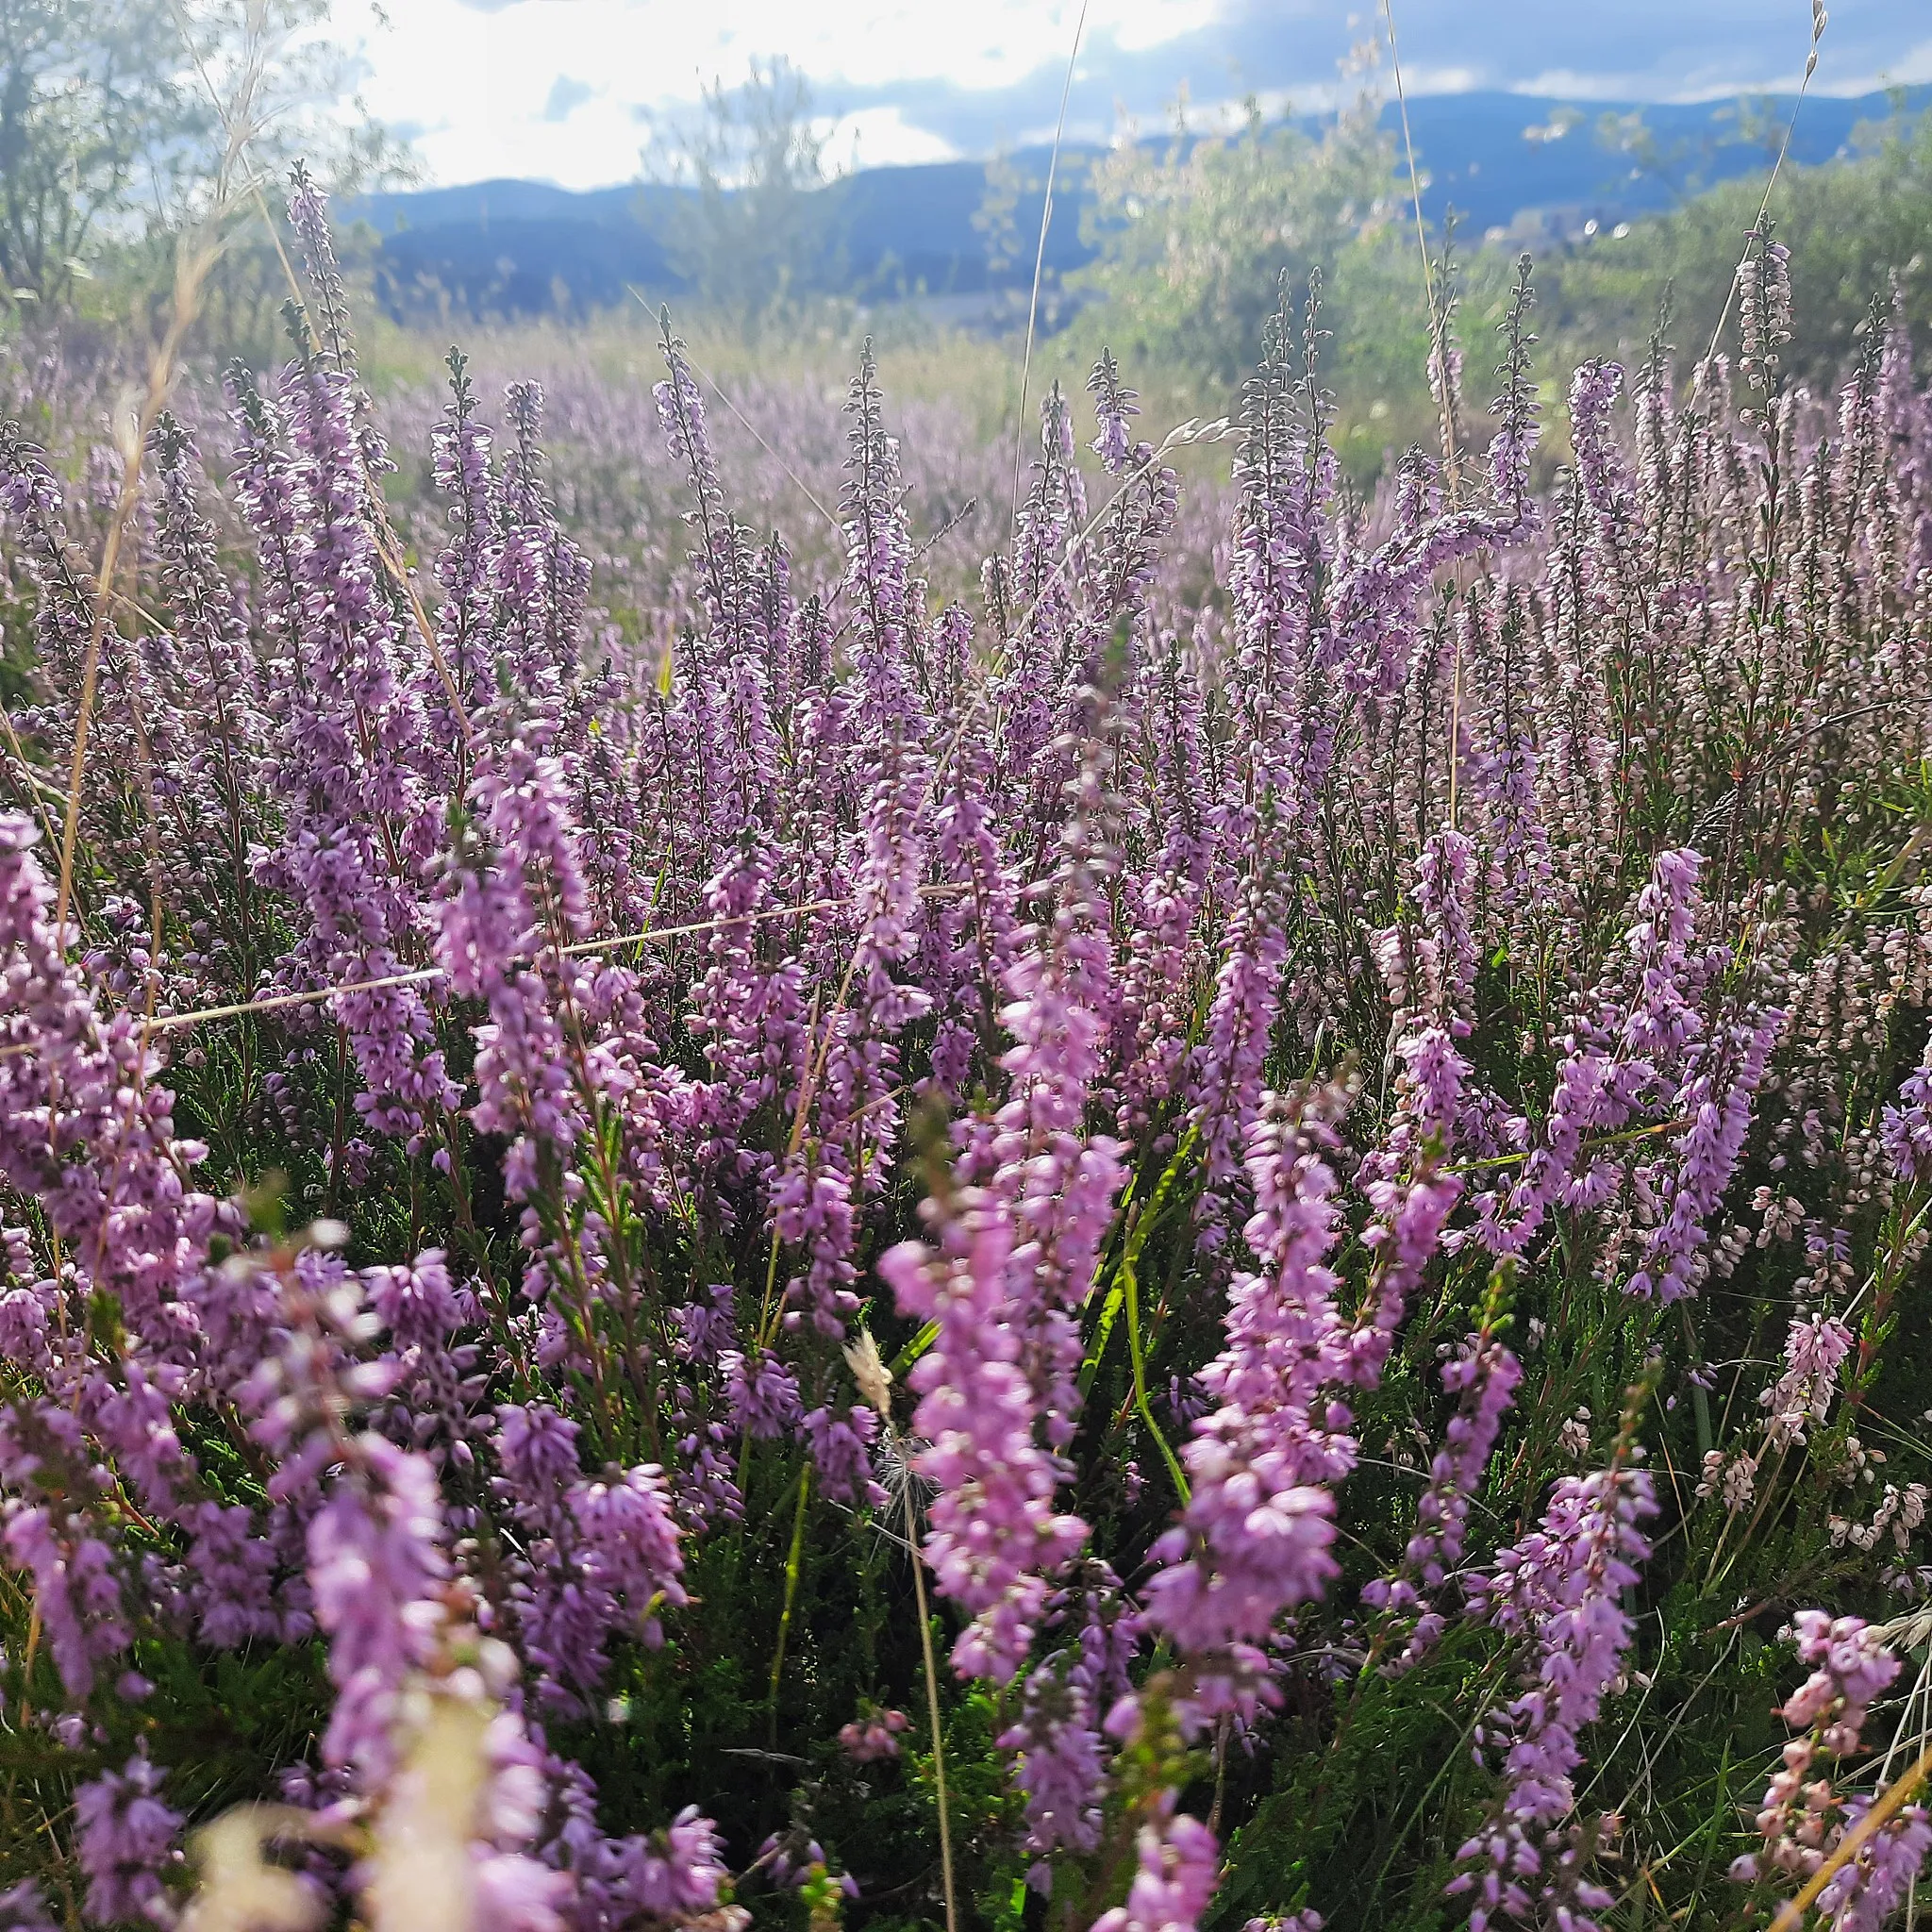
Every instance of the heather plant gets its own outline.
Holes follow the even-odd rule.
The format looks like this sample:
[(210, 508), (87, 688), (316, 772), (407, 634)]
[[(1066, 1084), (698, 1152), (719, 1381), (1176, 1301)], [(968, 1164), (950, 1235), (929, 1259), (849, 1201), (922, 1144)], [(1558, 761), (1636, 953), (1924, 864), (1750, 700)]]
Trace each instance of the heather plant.
[[(10, 810), (0, 821), (0, 1918), (24, 1926), (575, 1928), (904, 1925), (1090, 1928), (1886, 1924), (1907, 1915), (1927, 1844), (1924, 1260), (1932, 1191), (1932, 887), (1923, 875), (1932, 790), (1932, 417), (1899, 309), (1879, 306), (1842, 382), (1816, 393), (1788, 365), (1804, 262), (1760, 220), (1744, 248), (1735, 341), (1680, 372), (1661, 331), (1640, 369), (1591, 359), (1569, 383), (1570, 459), (1542, 489), (1535, 289), (1520, 264), (1491, 349), (1439, 325), (1428, 347), (1444, 460), (1413, 450), (1369, 499), (1343, 480), (1319, 277), (1279, 287), (1236, 422), (1163, 430), (1109, 352), (1081, 404), (1052, 388), (1011, 530), (958, 517), (972, 454), (915, 464), (869, 349), (844, 400), (841, 464), (775, 391), (722, 395), (666, 323), (657, 388), (485, 381), (456, 353), (441, 399), (371, 400), (319, 192), (298, 175), (289, 210), (308, 278), (280, 365), (183, 389), (141, 448), (92, 453), (92, 378), (42, 361), (6, 377), (28, 408), (0, 435)], [(1183, 484), (1184, 452), (1227, 437), (1232, 483)]]

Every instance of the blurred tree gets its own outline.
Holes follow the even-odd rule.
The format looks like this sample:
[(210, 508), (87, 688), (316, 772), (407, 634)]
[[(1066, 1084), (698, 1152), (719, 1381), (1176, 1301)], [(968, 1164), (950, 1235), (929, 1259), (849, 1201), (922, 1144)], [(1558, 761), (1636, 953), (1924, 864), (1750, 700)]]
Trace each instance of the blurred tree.
[[(129, 256), (136, 270), (151, 266), (143, 252), (164, 256), (174, 233), (196, 212), (227, 134), (215, 102), (247, 98), (256, 104), (247, 145), (255, 167), (269, 175), (296, 154), (306, 155), (317, 175), (340, 190), (402, 172), (403, 154), (391, 133), (361, 112), (350, 91), (350, 56), (327, 36), (328, 0), (0, 0), (0, 284), (11, 304), (64, 305), (104, 255)], [(255, 84), (236, 85), (245, 66)]]
[(216, 118), (192, 72), (166, 0), (0, 0), (0, 272), (13, 299), (58, 303), (86, 270), (85, 255), (100, 235), (135, 216), (151, 195), (165, 201), (176, 172), (206, 152)]
[(665, 242), (674, 267), (706, 301), (751, 333), (810, 289), (831, 281), (823, 259), (827, 227), (813, 192), (824, 184), (824, 139), (815, 123), (809, 81), (798, 69), (782, 58), (752, 63), (748, 79), (737, 88), (711, 82), (695, 110), (654, 116), (642, 163), (647, 179), (687, 191), (668, 203)]
[(1035, 192), (1041, 185), (1024, 173), (1009, 153), (1000, 149), (986, 162), (981, 203), (970, 218), (974, 230), (982, 237), (989, 282), (1003, 284), (1012, 277), (1022, 260), (1023, 242), (1016, 218), (1022, 192)]

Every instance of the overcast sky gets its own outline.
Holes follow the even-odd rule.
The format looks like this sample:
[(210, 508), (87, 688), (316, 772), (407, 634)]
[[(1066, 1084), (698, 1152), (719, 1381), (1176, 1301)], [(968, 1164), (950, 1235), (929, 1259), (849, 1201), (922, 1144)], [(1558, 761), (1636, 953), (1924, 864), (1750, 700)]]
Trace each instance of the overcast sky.
[[(637, 175), (644, 114), (694, 99), (703, 81), (741, 79), (752, 58), (786, 56), (808, 75), (841, 167), (941, 159), (1051, 138), (1079, 0), (367, 0), (387, 19), (362, 32), (368, 106), (413, 138), (433, 183), (451, 185), (498, 176), (539, 178), (575, 188), (619, 183)], [(1807, 0), (1396, 0), (1405, 78), (1412, 92), (1496, 88), (1581, 99), (1693, 100), (1797, 84), (1810, 30)], [(1067, 116), (1071, 138), (1106, 139), (1126, 115), (1156, 125), (1183, 87), (1199, 109), (1258, 92), (1270, 106), (1322, 107), (1335, 98), (1339, 64), (1381, 13), (1372, 0), (1091, 0)], [(1841, 95), (1932, 78), (1932, 7), (1924, 0), (1834, 0), (1814, 87)]]

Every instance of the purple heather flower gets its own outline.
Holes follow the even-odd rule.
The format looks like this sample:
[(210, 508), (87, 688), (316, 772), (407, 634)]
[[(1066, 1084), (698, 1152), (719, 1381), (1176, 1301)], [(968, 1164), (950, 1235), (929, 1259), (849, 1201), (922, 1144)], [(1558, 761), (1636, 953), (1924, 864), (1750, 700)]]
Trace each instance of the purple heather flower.
[(1919, 1188), (1932, 1183), (1932, 1044), (1900, 1087), (1898, 1105), (1886, 1107), (1882, 1114), (1881, 1140), (1895, 1174), (1904, 1185)]
[(39, 1887), (30, 1881), (24, 1881), (0, 1891), (0, 1932), (57, 1932), (56, 1923), (47, 1910)]
[(907, 1241), (883, 1254), (877, 1266), (903, 1313), (938, 1324), (934, 1344), (911, 1371), (910, 1384), (922, 1397), (912, 1427), (927, 1442), (915, 1466), (936, 1488), (924, 1554), (941, 1591), (974, 1618), (953, 1654), (959, 1671), (1008, 1682), (1024, 1658), (1047, 1599), (1045, 1574), (1077, 1553), (1087, 1533), (1080, 1519), (1058, 1512), (1054, 1500), (1063, 1473), (1059, 1457), (1037, 1440), (1035, 1393), (1023, 1361), (1024, 1331), (1010, 1318), (1029, 1298), (1019, 1287), (1011, 1209), (998, 1195), (967, 1188), (955, 1196), (941, 1226), (940, 1250)]
[(1020, 1720), (997, 1740), (1002, 1748), (1017, 1753), (1015, 1778), (1025, 1798), (1028, 1851), (1045, 1854), (1060, 1849), (1088, 1854), (1098, 1844), (1102, 1820), (1101, 1802), (1105, 1789), (1106, 1755), (1093, 1691), (1078, 1663), (1063, 1657), (1040, 1664), (1026, 1679)]
[(1198, 1422), (1185, 1455), (1192, 1492), (1178, 1524), (1155, 1545), (1161, 1566), (1145, 1589), (1148, 1621), (1190, 1652), (1211, 1657), (1237, 1647), (1265, 1644), (1281, 1612), (1320, 1595), (1338, 1569), (1331, 1553), (1334, 1501), (1330, 1487), (1354, 1466), (1355, 1450), (1343, 1411), (1321, 1399), (1324, 1390), (1348, 1375), (1347, 1337), (1334, 1304), (1338, 1282), (1325, 1263), (1340, 1228), (1331, 1159), (1344, 1094), (1317, 1091), (1288, 1102), (1271, 1097), (1251, 1133), (1247, 1163), (1257, 1205), (1244, 1235), (1261, 1268), (1236, 1275), (1229, 1286), (1225, 1348), (1198, 1376), (1215, 1408)]
[(1137, 1835), (1138, 1868), (1124, 1905), (1106, 1911), (1094, 1922), (1091, 1932), (1192, 1932), (1206, 1913), (1219, 1877), (1219, 1849), (1213, 1834), (1204, 1823), (1175, 1810), (1174, 1793), (1165, 1793)]
[(799, 1424), (802, 1413), (796, 1374), (769, 1350), (760, 1350), (754, 1359), (736, 1350), (727, 1350), (720, 1357), (720, 1368), (736, 1425), (743, 1433), (756, 1439), (770, 1440), (790, 1434)]
[(424, 1457), (399, 1451), (382, 1438), (369, 1435), (356, 1444), (363, 1475), (341, 1480), (309, 1523), (307, 1538), (309, 1579), (318, 1624), (329, 1640), (328, 1672), (337, 1688), (337, 1701), (322, 1748), (325, 1762), (351, 1768), (378, 1784), (392, 1765), (392, 1730), (401, 1693), (409, 1674), (428, 1664), (442, 1627), (441, 1591), (449, 1567), (443, 1549), (443, 1513), (433, 1467)]
[(1117, 362), (1110, 350), (1104, 349), (1088, 380), (1086, 389), (1094, 396), (1098, 433), (1092, 447), (1108, 474), (1117, 475), (1125, 469), (1135, 451), (1129, 419), (1139, 414), (1138, 392), (1122, 382)]
[(1448, 1889), (1475, 1893), (1472, 1932), (1483, 1932), (1498, 1912), (1524, 1922), (1543, 1917), (1589, 1932), (1611, 1896), (1588, 1879), (1577, 1849), (1561, 1831), (1574, 1806), (1573, 1775), (1583, 1760), (1579, 1732), (1596, 1718), (1632, 1638), (1632, 1621), (1623, 1603), (1650, 1547), (1640, 1524), (1657, 1512), (1647, 1474), (1621, 1466), (1559, 1480), (1537, 1531), (1497, 1555), (1492, 1574), (1470, 1586), (1476, 1608), (1495, 1628), (1523, 1646), (1524, 1689), (1516, 1699), (1486, 1715), (1476, 1732), (1477, 1748), (1500, 1770), (1504, 1788), (1496, 1815), (1457, 1854), (1469, 1867)]
[(4, 1547), (8, 1563), (32, 1579), (33, 1598), (64, 1687), (75, 1701), (86, 1698), (93, 1687), (96, 1665), (119, 1655), (131, 1640), (119, 1566), (111, 1547), (92, 1532), (86, 1516), (26, 1504), (15, 1496), (6, 1503)]
[(172, 1928), (177, 1914), (163, 1876), (182, 1861), (175, 1842), (183, 1819), (158, 1796), (164, 1774), (142, 1751), (128, 1760), (120, 1773), (110, 1771), (77, 1787), (75, 1793), (75, 1845), (77, 1861), (87, 1881), (86, 1910), (90, 1922), (105, 1925), (136, 1922)]
[(570, 1932), (615, 1932), (638, 1923), (686, 1924), (719, 1910), (729, 1877), (717, 1827), (691, 1807), (680, 1811), (667, 1828), (645, 1835), (608, 1838), (597, 1824), (594, 1788), (576, 1765), (552, 1763), (552, 1780), (558, 1788), (563, 1823), (538, 1852), (543, 1862), (570, 1876), (561, 1915)]
[(663, 1641), (658, 1608), (684, 1605), (683, 1551), (670, 1491), (662, 1470), (651, 1464), (590, 1478), (579, 1475), (575, 1426), (547, 1405), (507, 1405), (498, 1411), (497, 1453), (503, 1470), (498, 1491), (525, 1535), (526, 1554), (512, 1587), (525, 1656), (538, 1672), (537, 1695), (565, 1711), (579, 1710), (599, 1687), (608, 1667), (608, 1644), (626, 1632), (651, 1649)]

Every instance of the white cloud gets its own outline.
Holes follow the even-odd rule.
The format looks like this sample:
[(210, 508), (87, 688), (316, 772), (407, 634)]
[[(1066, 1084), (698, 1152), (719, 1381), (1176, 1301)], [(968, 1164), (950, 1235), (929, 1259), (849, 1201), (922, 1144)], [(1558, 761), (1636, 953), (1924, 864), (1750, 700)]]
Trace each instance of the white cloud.
[(1918, 42), (1884, 67), (1865, 73), (1840, 75), (1829, 92), (1854, 97), (1892, 86), (1914, 86), (1932, 82), (1932, 38)]
[[(338, 0), (337, 8), (387, 6), (389, 25), (366, 32), (367, 102), (379, 115), (414, 130), (429, 177), (444, 185), (509, 175), (582, 187), (623, 182), (638, 174), (641, 111), (691, 103), (708, 82), (741, 83), (753, 58), (788, 58), (809, 76), (833, 124), (833, 158), (843, 166), (926, 160), (1050, 138), (1080, 0)], [(1794, 85), (1809, 22), (1799, 0), (1625, 0), (1597, 10), (1524, 0), (1405, 0), (1405, 73), (1413, 95), (1494, 86), (1577, 100), (1696, 101)], [(1352, 42), (1373, 32), (1374, 0), (1089, 0), (1085, 42), (1066, 125), (1070, 140), (1107, 139), (1120, 103), (1153, 128), (1184, 81), (1203, 120), (1255, 88), (1268, 103), (1319, 110), (1354, 88), (1338, 71)], [(1837, 0), (1815, 91), (1858, 94), (1889, 82), (1932, 79), (1922, 0)]]
[[(1078, 13), (1078, 0), (978, 0), (969, 7), (913, 0), (731, 0), (703, 7), (685, 0), (512, 0), (485, 8), (467, 0), (389, 0), (387, 28), (371, 21), (362, 37), (370, 75), (363, 93), (375, 113), (425, 130), (417, 144), (431, 179), (445, 184), (501, 175), (528, 175), (576, 188), (628, 179), (638, 169), (637, 108), (692, 101), (707, 81), (741, 81), (753, 58), (787, 57), (823, 87), (875, 87), (907, 80), (941, 80), (970, 91), (1007, 87), (1066, 55)], [(1153, 47), (1214, 19), (1219, 0), (1090, 0), (1086, 34), (1109, 33), (1122, 47)], [(865, 165), (945, 158), (955, 151), (942, 138), (908, 125), (894, 108), (869, 108), (841, 119), (834, 137), (848, 157), (854, 142)], [(560, 120), (544, 118), (562, 77), (587, 79), (595, 93)]]
[(896, 107), (864, 108), (839, 118), (821, 129), (824, 140), (824, 160), (828, 172), (845, 173), (872, 167), (924, 164), (958, 158), (958, 150), (939, 135), (908, 124)]
[[(1742, 93), (1794, 93), (1803, 78), (1802, 58), (1787, 65), (1780, 59), (1765, 59), (1756, 68), (1735, 57), (1667, 67), (1579, 70), (1570, 67), (1548, 68), (1509, 82), (1510, 92), (1580, 100), (1646, 100), (1688, 105), (1736, 98)], [(1849, 65), (1824, 58), (1808, 91), (1814, 95), (1857, 98), (1890, 87), (1918, 85), (1932, 80), (1932, 39), (1908, 47), (1882, 66)], [(1828, 38), (1821, 51), (1827, 56), (1835, 51)]]

